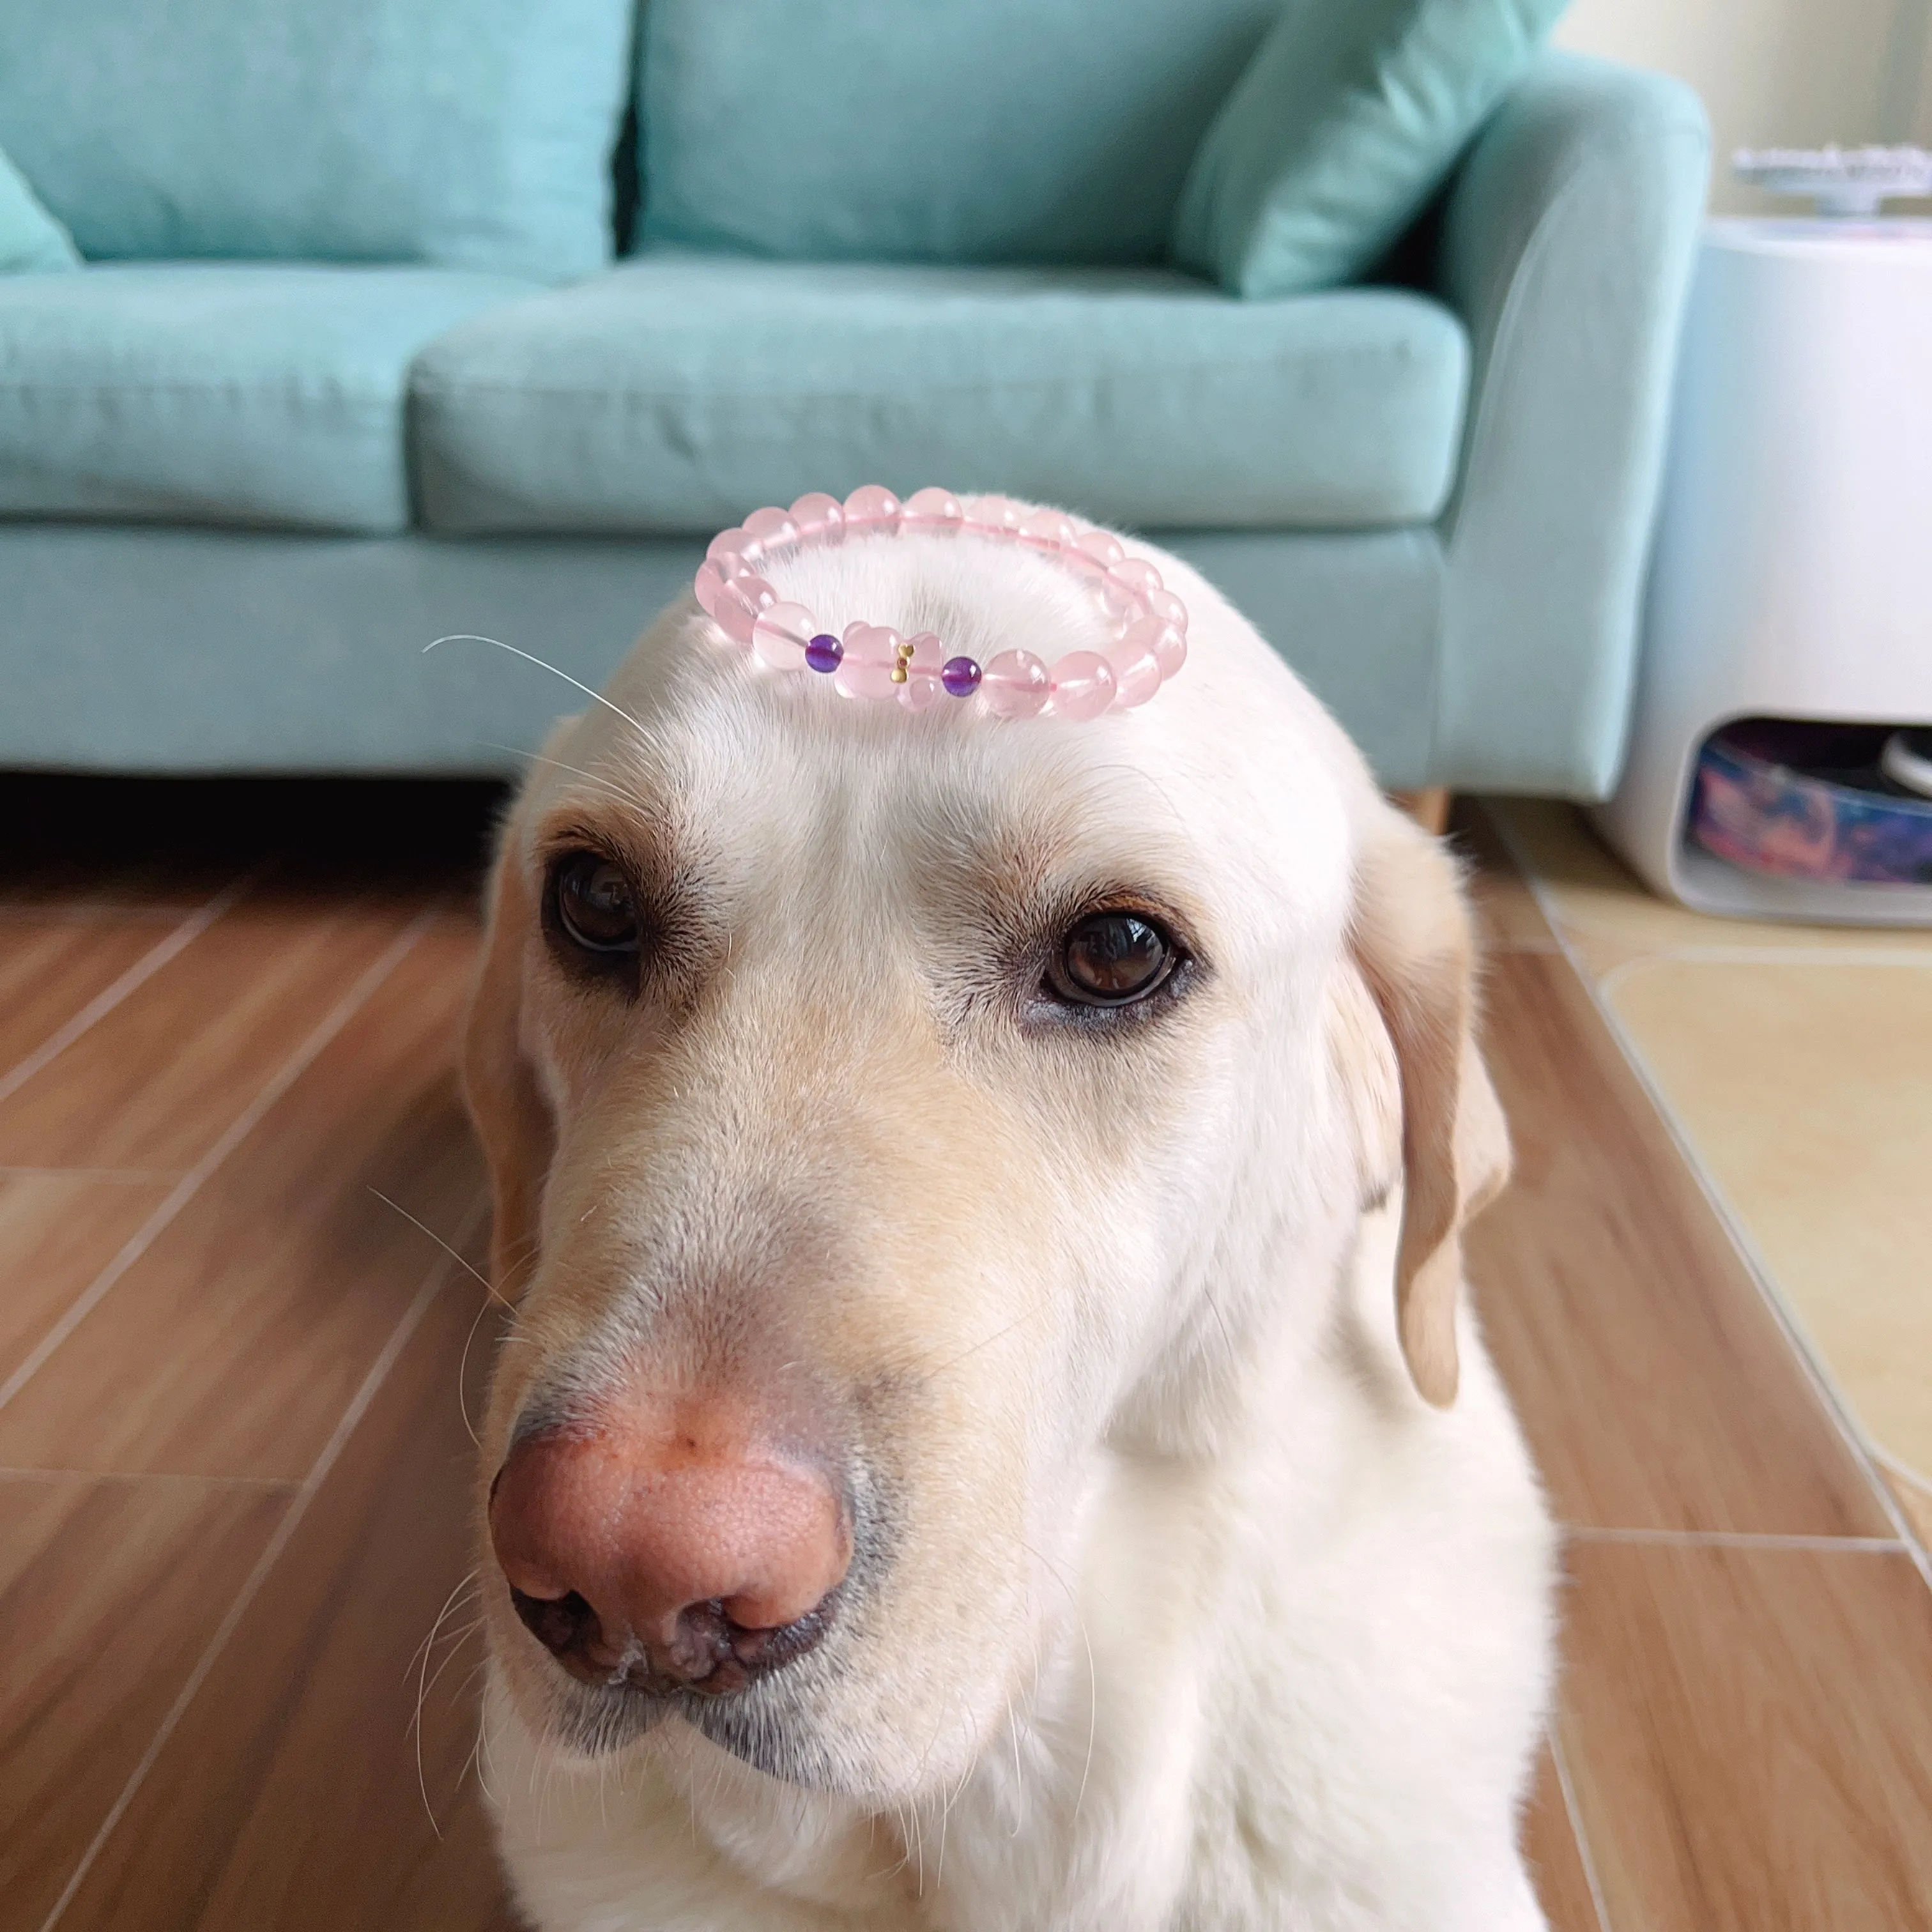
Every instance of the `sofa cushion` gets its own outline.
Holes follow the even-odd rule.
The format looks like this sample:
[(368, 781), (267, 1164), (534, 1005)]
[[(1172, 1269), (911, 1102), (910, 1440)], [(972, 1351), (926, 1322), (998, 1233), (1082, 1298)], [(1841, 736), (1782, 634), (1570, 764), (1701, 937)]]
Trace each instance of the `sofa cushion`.
[(648, 256), (578, 285), (487, 312), (440, 338), (418, 360), (411, 411), (422, 514), (430, 526), (451, 531), (712, 531), (759, 505), (877, 481), (902, 490), (937, 481), (960, 490), (1002, 489), (1142, 527), (1366, 526), (1426, 521), (1441, 507), (1454, 471), (1468, 365), (1462, 328), (1446, 308), (1404, 291), (1358, 289), (1278, 304), (1242, 303), (1194, 280), (1160, 269), (982, 268), (785, 263), (670, 255)]
[(1451, 167), (1457, 153), (1528, 64), (1568, 0), (1318, 0), (1286, 8), (1208, 133), (1189, 175), (1174, 228), (1174, 257), (1246, 298), (1280, 296), (1334, 285), (1367, 271), (1397, 240)]
[(104, 517), (376, 532), (403, 529), (410, 520), (403, 421), (407, 369), (418, 348), (449, 325), (531, 290), (530, 282), (430, 268), (159, 265), (92, 266), (70, 274), (0, 278), (0, 515)]
[(795, 258), (968, 261), (1154, 261), (1165, 254), (1171, 214), (1197, 142), (1278, 10), (1278, 0), (648, 0), (640, 40), (646, 238)]
[(80, 258), (68, 232), (47, 211), (7, 154), (0, 151), (0, 274), (57, 272), (80, 267)]
[(0, 131), (22, 171), (89, 259), (235, 258), (418, 262), (554, 278), (590, 272), (610, 257), (609, 158), (628, 86), (628, 51), (634, 0), (59, 0), (59, 4), (0, 4)]

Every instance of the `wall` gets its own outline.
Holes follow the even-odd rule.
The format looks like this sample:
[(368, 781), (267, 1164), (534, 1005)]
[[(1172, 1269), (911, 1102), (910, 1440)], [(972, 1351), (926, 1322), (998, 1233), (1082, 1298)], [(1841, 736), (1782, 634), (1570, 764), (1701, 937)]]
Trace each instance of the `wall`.
[(1558, 44), (1676, 74), (1698, 88), (1711, 114), (1714, 132), (1712, 204), (1720, 212), (1753, 212), (1793, 206), (1732, 182), (1729, 159), (1737, 146), (1800, 146), (1916, 140), (1932, 146), (1932, 0), (1576, 0), (1555, 35)]

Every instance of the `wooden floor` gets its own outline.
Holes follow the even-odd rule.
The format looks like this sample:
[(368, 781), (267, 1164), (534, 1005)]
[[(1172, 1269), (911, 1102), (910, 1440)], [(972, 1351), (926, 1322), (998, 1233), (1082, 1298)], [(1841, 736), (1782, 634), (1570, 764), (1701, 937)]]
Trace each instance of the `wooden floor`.
[[(470, 1768), (476, 1640), (460, 1604), (470, 1435), (481, 1360), (477, 1284), (412, 1221), (478, 1254), (483, 1181), (453, 1083), (451, 1037), (474, 940), (474, 858), (488, 800), (434, 790), (224, 795), (0, 782), (8, 862), (0, 886), (0, 1928), (424, 1932), (508, 1927)], [(1490, 1053), (1519, 1147), (1519, 1179), (1472, 1244), (1484, 1320), (1569, 1535), (1561, 1704), (1526, 1831), (1558, 1932), (1763, 1932), (1932, 1924), (1932, 1600), (1924, 1557), (1819, 1393), (1550, 929), (1478, 820), (1465, 822), (1484, 866)]]

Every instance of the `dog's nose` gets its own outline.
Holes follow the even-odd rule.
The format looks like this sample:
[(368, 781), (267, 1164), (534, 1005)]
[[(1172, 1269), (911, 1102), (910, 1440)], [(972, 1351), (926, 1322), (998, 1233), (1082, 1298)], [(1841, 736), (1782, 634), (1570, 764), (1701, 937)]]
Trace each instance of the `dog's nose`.
[(516, 1444), (495, 1479), (488, 1511), (493, 1546), (521, 1620), (574, 1676), (596, 1684), (622, 1682), (658, 1694), (682, 1688), (722, 1695), (804, 1653), (824, 1634), (828, 1596), (845, 1574), (851, 1556), (851, 1532), (838, 1494), (821, 1471), (760, 1446), (730, 1414), (689, 1402), (585, 1430), (545, 1430)]

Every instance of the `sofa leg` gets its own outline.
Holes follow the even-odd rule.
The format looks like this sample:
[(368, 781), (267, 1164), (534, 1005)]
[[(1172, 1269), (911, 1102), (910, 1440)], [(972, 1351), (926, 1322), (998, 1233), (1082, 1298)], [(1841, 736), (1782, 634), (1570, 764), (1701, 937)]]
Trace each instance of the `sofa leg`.
[(1440, 837), (1447, 829), (1452, 796), (1446, 786), (1432, 786), (1412, 790), (1399, 790), (1390, 794), (1394, 802), (1430, 833)]

